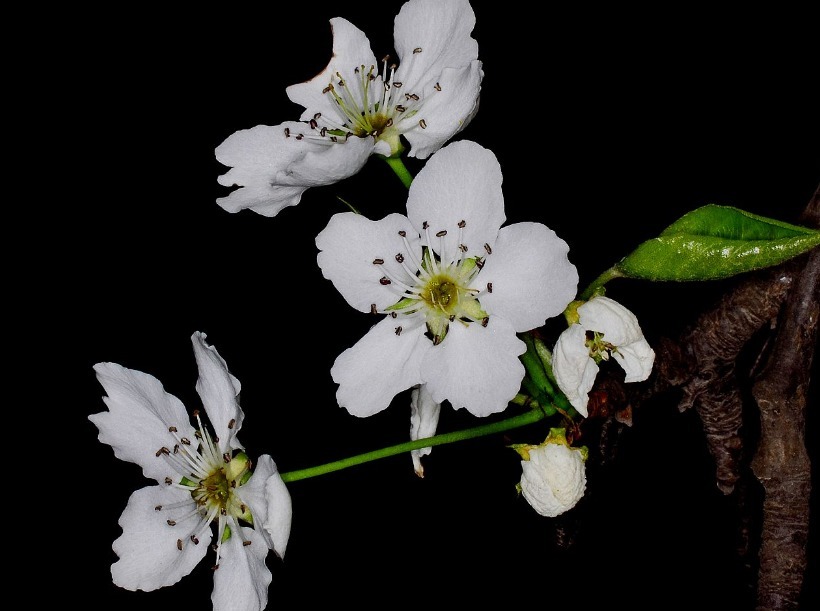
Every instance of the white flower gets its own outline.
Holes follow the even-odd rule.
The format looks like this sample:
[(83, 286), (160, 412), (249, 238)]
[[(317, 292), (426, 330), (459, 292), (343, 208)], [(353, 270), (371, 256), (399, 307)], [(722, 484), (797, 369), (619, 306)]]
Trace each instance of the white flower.
[(615, 301), (604, 296), (597, 296), (577, 308), (579, 322), (571, 324), (558, 338), (554, 350), (552, 366), (557, 383), (575, 409), (584, 416), (588, 416), (588, 396), (599, 370), (598, 363), (612, 356), (625, 371), (625, 382), (645, 381), (649, 376), (653, 366), (655, 354), (644, 337), (636, 317), (633, 313)]
[(477, 417), (502, 411), (519, 390), (525, 369), (518, 358), (527, 348), (515, 334), (543, 325), (546, 319), (562, 312), (575, 294), (579, 274), (568, 260), (568, 245), (543, 224), (526, 222), (501, 227), (505, 219), (500, 165), (492, 152), (471, 141), (452, 142), (431, 157), (410, 186), (407, 206), (408, 216), (393, 213), (376, 222), (354, 213), (336, 213), (316, 239), (319, 266), (350, 305), (358, 310), (384, 316), (360, 341), (337, 358), (330, 373), (339, 386), (336, 400), (356, 416), (369, 416), (386, 408), (397, 393), (424, 383), (433, 402), (449, 401), (455, 409), (465, 407)]
[(468, 0), (411, 0), (403, 5), (394, 22), (394, 44), (400, 64), (396, 67), (383, 60), (381, 70), (366, 35), (347, 20), (338, 17), (330, 20), (333, 32), (333, 55), (326, 69), (309, 81), (286, 88), (289, 99), (305, 108), (298, 122), (285, 122), (276, 126), (258, 126), (232, 134), (215, 150), (218, 161), (232, 169), (217, 179), (222, 186), (241, 186), (216, 202), (230, 213), (249, 208), (262, 215), (274, 216), (285, 207), (296, 205), (308, 187), (332, 184), (359, 172), (372, 153), (391, 157), (402, 150), (401, 136), (412, 146), (409, 156), (426, 159), (469, 123), (476, 112), (483, 73), (476, 42), (471, 36), (476, 18)]
[[(433, 436), (436, 431), (440, 413), (440, 403), (435, 402), (425, 384), (413, 386), (411, 393), (411, 416), (410, 437), (412, 441)], [(430, 446), (415, 450), (411, 450), (411, 458), (413, 462), (415, 472), (419, 477), (424, 478), (424, 469), (421, 463), (421, 457), (427, 455), (433, 450)]]
[(518, 488), (530, 505), (541, 515), (548, 517), (555, 517), (573, 508), (583, 496), (586, 486), (585, 459), (585, 449), (575, 448), (569, 446), (564, 435), (555, 433), (558, 429), (554, 429), (544, 443), (538, 446), (520, 446), (515, 449), (525, 458), (521, 461), (522, 475)]
[(196, 388), (214, 432), (209, 433), (195, 410), (193, 427), (182, 403), (150, 375), (112, 363), (98, 363), (94, 370), (107, 395), (103, 398), (108, 410), (88, 417), (99, 429), (99, 441), (111, 445), (117, 458), (138, 464), (145, 476), (159, 483), (133, 492), (119, 521), (124, 533), (112, 544), (119, 559), (110, 567), (115, 584), (126, 589), (149, 591), (176, 583), (204, 558), (213, 538), (211, 524), (216, 525), (213, 602), (214, 610), (260, 611), (266, 607), (271, 574), (265, 563), (269, 549), (283, 557), (289, 536), (292, 512), (290, 496), (270, 456), (262, 455), (251, 472), (251, 463), (237, 437), (244, 418), (237, 399), (241, 386), (215, 349), (206, 343), (204, 333), (194, 333), (192, 339), (199, 375)]

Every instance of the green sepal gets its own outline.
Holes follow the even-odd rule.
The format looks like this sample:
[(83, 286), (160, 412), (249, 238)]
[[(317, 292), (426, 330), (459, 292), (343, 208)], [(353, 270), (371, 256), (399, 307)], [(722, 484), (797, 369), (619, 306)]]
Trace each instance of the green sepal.
[(709, 204), (686, 214), (663, 231), (659, 237), (644, 242), (614, 267), (626, 277), (661, 281), (694, 281), (719, 279), (780, 264), (813, 248), (820, 245), (820, 231), (756, 215), (733, 207)]

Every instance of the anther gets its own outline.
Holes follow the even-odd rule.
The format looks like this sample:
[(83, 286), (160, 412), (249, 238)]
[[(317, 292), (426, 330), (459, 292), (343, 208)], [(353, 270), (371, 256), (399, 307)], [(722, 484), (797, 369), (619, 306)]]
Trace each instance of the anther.
[(414, 54), (420, 53), (422, 52), (422, 48), (420, 47), (415, 47), (413, 51)]
[(248, 540), (244, 541), (243, 542), (243, 546), (247, 546), (251, 545), (252, 541)]
[(180, 439), (181, 443), (185, 445), (189, 445), (191, 444), (190, 440), (184, 437)]
[(316, 112), (318, 113), (315, 113), (313, 118), (317, 120), (321, 117), (321, 112)]
[(419, 100), (419, 96), (416, 94), (405, 94), (406, 99), (409, 100), (417, 101)]
[(489, 321), (489, 317), (485, 317), (482, 321), (482, 327), (487, 327)]
[(384, 262), (384, 260), (380, 258), (377, 258), (373, 260), (373, 264), (376, 265), (382, 265)]
[(315, 129), (318, 127), (318, 123), (315, 119), (311, 119), (309, 123), (311, 129)]
[(401, 88), (403, 84), (402, 82), (394, 81), (392, 84), (394, 88)]
[(155, 511), (161, 511), (162, 507), (162, 505), (158, 505), (154, 507)]
[(286, 138), (290, 137), (290, 132), (289, 128), (286, 127), (284, 130), (284, 134)]
[(423, 129), (426, 129), (427, 125), (425, 120), (423, 119), (422, 118), (419, 122), (419, 126)]
[(179, 444), (176, 444), (174, 445), (173, 454), (175, 454), (175, 455), (179, 453)]
[(392, 118), (390, 118), (385, 124), (384, 128), (388, 128), (392, 126), (393, 124), (394, 123)]
[(183, 548), (182, 541), (181, 539), (178, 539), (176, 545), (178, 550), (181, 551), (182, 551)]
[(402, 105), (397, 105), (395, 108), (397, 112), (401, 112), (402, 113), (406, 111), (406, 107)]
[(381, 285), (386, 285), (384, 286), (391, 284), (391, 281), (386, 277), (382, 277), (379, 281)]
[(442, 89), (439, 83), (438, 82), (434, 85), (434, 89), (438, 90), (436, 91), (441, 91)]
[(372, 303), (370, 309), (370, 313), (373, 314), (377, 314), (377, 308), (375, 303)]
[(459, 249), (463, 252), (467, 252), (468, 248), (467, 246), (463, 244), (459, 244)]
[(385, 91), (389, 91), (390, 87), (390, 84), (386, 82), (384, 82), (383, 85)]
[(190, 537), (191, 541), (196, 545), (200, 544), (199, 543), (199, 539), (196, 536), (192, 534)]
[(169, 519), (166, 521), (169, 526), (175, 526), (176, 524), (177, 523), (173, 520)]
[(484, 267), (485, 263), (483, 259), (481, 258), (476, 258), (476, 267), (480, 270)]
[(395, 312), (391, 312), (390, 314), (393, 319), (397, 318), (397, 313)]
[(488, 282), (487, 287), (487, 291), (488, 293), (492, 293), (493, 291), (493, 286), (492, 282)]
[(404, 257), (402, 253), (399, 253), (395, 255), (395, 260), (400, 263), (401, 263), (404, 261)]
[(426, 230), (429, 226), (429, 223), (426, 221), (424, 221), (422, 227), (422, 228)]
[(333, 88), (332, 84), (330, 84), (321, 91), (323, 92), (321, 93), (326, 94), (332, 90)]
[(320, 131), (320, 136), (325, 137), (327, 132), (327, 128), (324, 126), (323, 126)]
[(401, 230), (397, 233), (402, 237), (406, 237), (406, 232), (403, 230)]
[(230, 463), (231, 459), (231, 457), (230, 453), (227, 453), (227, 452), (223, 454), (222, 457), (225, 463)]
[(335, 136), (331, 136), (330, 140), (335, 143), (339, 142), (338, 141), (338, 138)]
[(177, 427), (173, 426), (170, 426), (168, 430), (173, 433), (173, 432), (177, 432)]
[(300, 133), (296, 137), (297, 140), (302, 140), (304, 136), (304, 135)]
[(171, 485), (173, 482), (170, 477), (166, 477), (164, 480), (164, 483), (167, 485)]
[(228, 425), (228, 429), (233, 429), (236, 423), (236, 419), (234, 418), (233, 418), (229, 421)]
[(214, 571), (218, 570), (219, 566), (218, 564), (211, 566), (211, 570)]
[(485, 242), (484, 247), (485, 251), (489, 254), (492, 254), (492, 250), (489, 244)]
[(455, 315), (450, 315), (449, 317), (449, 321), (452, 322), (455, 320)]
[(399, 326), (395, 328), (395, 334), (399, 337), (402, 331), (402, 327), (400, 326)]
[(460, 228), (465, 228), (466, 226), (466, 221), (464, 220), (462, 220), (456, 225)]
[(447, 235), (447, 230), (442, 230), (436, 233), (436, 237), (443, 237)]
[(231, 488), (236, 488), (236, 480), (231, 480), (230, 485)]

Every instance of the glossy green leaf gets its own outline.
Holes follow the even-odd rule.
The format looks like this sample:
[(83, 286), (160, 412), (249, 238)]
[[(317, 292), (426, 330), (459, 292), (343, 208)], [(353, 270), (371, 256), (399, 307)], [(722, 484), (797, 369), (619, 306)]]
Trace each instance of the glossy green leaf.
[(710, 204), (689, 212), (662, 232), (659, 237), (644, 242), (616, 265), (617, 271), (628, 277), (662, 281), (692, 281), (718, 279), (779, 264), (820, 245), (820, 232), (807, 228), (752, 214), (733, 207)]

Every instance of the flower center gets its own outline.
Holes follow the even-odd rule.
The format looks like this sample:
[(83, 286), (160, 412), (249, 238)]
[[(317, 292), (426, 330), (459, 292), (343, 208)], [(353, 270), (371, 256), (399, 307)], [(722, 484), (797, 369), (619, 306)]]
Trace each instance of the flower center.
[(182, 489), (190, 493), (190, 500), (168, 505), (159, 505), (154, 508), (158, 512), (163, 512), (169, 517), (165, 520), (169, 527), (181, 527), (180, 537), (176, 541), (176, 548), (181, 551), (190, 543), (198, 545), (200, 539), (213, 522), (217, 522), (216, 565), (212, 568), (218, 568), (221, 544), (235, 534), (241, 539), (244, 546), (251, 543), (243, 537), (240, 521), (253, 526), (253, 517), (248, 507), (243, 504), (236, 492), (252, 475), (250, 458), (242, 451), (233, 456), (230, 451), (220, 451), (219, 440), (211, 436), (202, 424), (198, 412), (194, 413), (198, 426), (194, 436), (199, 442), (196, 446), (188, 439), (179, 435), (175, 426), (169, 427), (169, 431), (177, 441), (171, 449), (164, 447), (155, 452), (157, 457), (162, 457), (182, 476), (176, 482), (169, 477), (164, 481), (166, 485)]
[(611, 354), (617, 351), (617, 347), (603, 339), (603, 334), (591, 331), (587, 331), (585, 344), (589, 351), (590, 356), (595, 362), (599, 364), (603, 361), (609, 360)]
[[(489, 317), (482, 308), (478, 298), (485, 292), (472, 286), (474, 280), (484, 265), (485, 257), (464, 257), (468, 249), (461, 239), (465, 221), (458, 223), (459, 238), (455, 253), (450, 255), (446, 252), (444, 239), (447, 234), (445, 229), (434, 234), (439, 240), (439, 255), (429, 246), (423, 247), (421, 262), (416, 259), (403, 231), (398, 233), (403, 238), (407, 259), (403, 253), (395, 254), (395, 260), (401, 264), (405, 275), (392, 274), (385, 268), (385, 276), (380, 279), (381, 284), (395, 288), (399, 301), (385, 310), (395, 319), (399, 314), (425, 322), (430, 337), (434, 344), (440, 344), (448, 332), (450, 323), (457, 321), (465, 325), (476, 321), (486, 326)], [(428, 246), (433, 243), (428, 222), (423, 224)], [(400, 336), (403, 326), (396, 326), (396, 334)], [(375, 259), (374, 264), (383, 265), (384, 259)], [(492, 292), (492, 284), (488, 283), (486, 292)], [(376, 313), (375, 303), (370, 310)]]
[(425, 119), (413, 120), (410, 125), (407, 121), (417, 115), (422, 105), (420, 97), (415, 93), (402, 91), (403, 83), (395, 79), (396, 64), (388, 65), (389, 57), (384, 57), (382, 74), (378, 74), (374, 65), (368, 67), (361, 65), (355, 68), (352, 75), (346, 75), (337, 70), (323, 91), (335, 104), (338, 111), (338, 121), (318, 113), (309, 124), (314, 130), (318, 130), (320, 136), (336, 141), (340, 138), (371, 136), (388, 144), (391, 155), (401, 152), (402, 147), (399, 137), (401, 133), (417, 125), (426, 129)]

